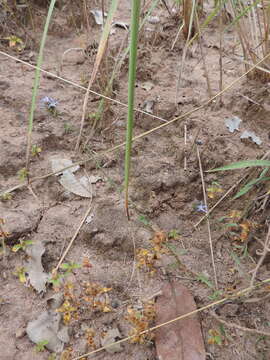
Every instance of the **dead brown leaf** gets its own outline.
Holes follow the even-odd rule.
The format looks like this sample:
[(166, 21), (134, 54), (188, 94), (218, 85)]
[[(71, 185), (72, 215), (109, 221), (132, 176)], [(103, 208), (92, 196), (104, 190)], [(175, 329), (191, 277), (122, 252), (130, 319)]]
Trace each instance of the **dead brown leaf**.
[[(193, 315), (157, 329), (155, 336), (155, 341), (158, 358), (164, 360), (205, 360), (206, 355), (199, 321), (196, 315)], [(190, 312), (196, 310), (196, 304), (189, 290), (184, 286), (176, 282), (166, 283), (162, 289), (162, 295), (157, 299), (156, 306), (156, 323), (159, 324), (163, 323)]]

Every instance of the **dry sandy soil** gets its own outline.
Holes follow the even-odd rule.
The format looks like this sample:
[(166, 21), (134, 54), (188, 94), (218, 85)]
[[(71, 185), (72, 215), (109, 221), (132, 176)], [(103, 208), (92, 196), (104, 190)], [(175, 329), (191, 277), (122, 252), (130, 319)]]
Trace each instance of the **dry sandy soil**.
[[(104, 152), (125, 140), (126, 107), (118, 103), (106, 101), (103, 117), (86, 145), (100, 100), (100, 95), (90, 94), (87, 111), (88, 116), (83, 131), (81, 153), (74, 152), (79, 131), (85, 90), (42, 72), (35, 113), (32, 142), (42, 149), (39, 155), (31, 157), (30, 169), (31, 179), (51, 173), (51, 159), (57, 157), (76, 161), (89, 159), (81, 166), (79, 173), (100, 178), (92, 186), (92, 199), (80, 197), (65, 190), (56, 175), (46, 176), (31, 183), (31, 187), (23, 186), (12, 192), (12, 198), (0, 202), (0, 214), (5, 231), (9, 232), (6, 241), (6, 255), (0, 258), (1, 287), (0, 292), (1, 334), (1, 359), (12, 360), (49, 359), (49, 350), (37, 352), (25, 331), (27, 324), (46, 309), (47, 301), (56, 291), (48, 284), (45, 292), (38, 293), (31, 285), (29, 279), (23, 285), (14, 274), (17, 269), (29, 266), (29, 250), (13, 252), (12, 247), (20, 241), (30, 240), (45, 246), (42, 262), (45, 272), (49, 273), (55, 267), (82, 220), (91, 202), (90, 218), (82, 226), (64, 262), (81, 264), (88, 259), (92, 267), (85, 266), (74, 270), (69, 276), (69, 280), (74, 286), (74, 295), (80, 303), (77, 316), (69, 321), (70, 339), (68, 346), (71, 359), (92, 350), (85, 336), (87, 328), (93, 328), (95, 345), (100, 348), (101, 335), (110, 329), (118, 328), (121, 338), (128, 336), (131, 327), (125, 318), (128, 306), (140, 308), (146, 299), (154, 300), (165, 282), (172, 279), (189, 287), (198, 307), (210, 304), (214, 289), (198, 279), (198, 273), (215, 283), (206, 221), (193, 228), (205, 213), (196, 211), (196, 204), (204, 199), (198, 157), (199, 150), (203, 171), (236, 161), (262, 158), (269, 149), (269, 85), (244, 78), (223, 94), (222, 103), (217, 100), (181, 120), (144, 136), (134, 142), (130, 195), (131, 202), (130, 221), (125, 216), (123, 195), (124, 147), (104, 154)], [(188, 51), (178, 94), (176, 88), (184, 44), (182, 34), (171, 48), (178, 32), (179, 18), (170, 16), (163, 6), (158, 6), (153, 13), (160, 20), (156, 25), (146, 22), (140, 38), (136, 95), (136, 108), (143, 109), (153, 101), (153, 114), (164, 120), (170, 120), (198, 107), (210, 98), (200, 48), (197, 43)], [(266, 236), (269, 210), (268, 197), (264, 203), (258, 197), (266, 193), (268, 187), (262, 185), (238, 200), (232, 201), (233, 192), (225, 198), (212, 214), (210, 220), (213, 249), (219, 290), (224, 293), (249, 286), (252, 273), (259, 258), (258, 253)], [(269, 300), (259, 300), (267, 295), (267, 289), (261, 288), (248, 296), (235, 299), (215, 309), (217, 315), (227, 322), (255, 330), (249, 332), (224, 325), (224, 333), (209, 311), (200, 312), (199, 317), (208, 358), (221, 360), (236, 359), (270, 359), (269, 337), (258, 334), (256, 330), (270, 333), (270, 315)], [(1, 194), (19, 184), (18, 171), (25, 167), (28, 119), (34, 75), (34, 69), (0, 53), (0, 188)], [(79, 26), (82, 15), (75, 7), (71, 23), (69, 10), (64, 12), (57, 8), (46, 44), (43, 69), (81, 86), (86, 86), (92, 70), (101, 29), (90, 16), (89, 26)], [(202, 46), (213, 95), (219, 91), (219, 39), (215, 20), (203, 35)], [(151, 249), (151, 240), (157, 231), (178, 235), (168, 240), (175, 252), (168, 250), (154, 263), (155, 273), (151, 276), (147, 268), (138, 269), (136, 254), (139, 248)], [(1, 51), (35, 65), (45, 12), (44, 7), (34, 9), (35, 32), (29, 23), (27, 32), (36, 42), (28, 40), (26, 48), (19, 53), (9, 47), (6, 41), (0, 41)], [(224, 36), (223, 75), (224, 88), (244, 73), (244, 67), (237, 57), (240, 52), (234, 31), (227, 31)], [(105, 60), (92, 90), (103, 93), (120, 48), (126, 45), (127, 30), (116, 27), (110, 38)], [(113, 354), (103, 351), (92, 357), (99, 359), (157, 359), (155, 341), (144, 344), (123, 343), (121, 352)], [(220, 220), (233, 210), (242, 211), (249, 208), (246, 220), (259, 224), (250, 228), (244, 241), (233, 239)], [(111, 308), (110, 313), (91, 309), (83, 301), (85, 282), (96, 283), (103, 287), (111, 288), (106, 298)], [(209, 200), (209, 209), (246, 171), (204, 173), (206, 189), (217, 181), (224, 192)], [(127, 104), (128, 64), (125, 60), (114, 81), (111, 97), (121, 103)], [(138, 135), (165, 122), (136, 111), (134, 132)], [(115, 20), (129, 22), (130, 10), (129, 2), (122, 0)], [(40, 105), (40, 100), (46, 96), (56, 99), (58, 115), (54, 115)], [(237, 115), (242, 121), (239, 132), (229, 133), (224, 120)], [(241, 140), (240, 135), (245, 130), (253, 131), (263, 140), (259, 146), (250, 139)], [(257, 274), (257, 281), (270, 277), (267, 258)], [(209, 329), (219, 332), (223, 344), (209, 344)], [(88, 9), (101, 8), (98, 1)], [(69, 50), (63, 58), (64, 52), (74, 47), (85, 50)], [(205, 6), (205, 13), (212, 7), (211, 3)]]

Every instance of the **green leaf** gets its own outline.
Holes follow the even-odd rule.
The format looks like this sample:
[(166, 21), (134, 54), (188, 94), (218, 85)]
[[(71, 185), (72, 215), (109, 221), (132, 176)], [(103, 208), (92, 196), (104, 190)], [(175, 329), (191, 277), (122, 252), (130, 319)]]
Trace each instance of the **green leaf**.
[(238, 193), (232, 198), (235, 199), (236, 199), (242, 196), (248, 192), (248, 191), (252, 189), (254, 185), (259, 184), (257, 183), (265, 181), (270, 180), (270, 177), (261, 178), (261, 177), (253, 180), (252, 180), (240, 189)]
[(263, 167), (270, 167), (270, 161), (268, 160), (245, 160), (247, 161), (242, 161), (230, 164), (223, 167), (218, 168), (206, 171), (208, 172), (223, 171), (239, 169), (250, 167), (262, 166)]
[(169, 251), (170, 249), (172, 253), (178, 257), (184, 255), (188, 253), (189, 252), (185, 249), (178, 249), (177, 247), (170, 243), (166, 243), (165, 246), (169, 248)]
[(141, 0), (133, 0), (132, 3), (131, 26), (130, 52), (129, 63), (128, 91), (128, 113), (127, 122), (126, 139), (125, 162), (125, 178), (124, 182), (125, 186), (125, 205), (126, 213), (129, 220), (129, 212), (128, 195), (130, 172), (131, 160), (132, 142), (133, 132), (134, 110), (135, 89), (136, 77), (137, 51), (138, 34), (139, 26), (140, 10)]
[(35, 349), (37, 352), (41, 352), (45, 350), (45, 345), (47, 345), (49, 343), (48, 340), (43, 340), (39, 342), (38, 342), (36, 346), (35, 345)]
[(147, 224), (148, 226), (150, 222), (144, 215), (140, 215), (138, 218), (139, 221), (143, 223), (143, 224), (147, 226)]
[(207, 276), (201, 273), (201, 274), (198, 275), (196, 279), (201, 282), (207, 285), (208, 287), (213, 288), (214, 288), (214, 287), (213, 283), (209, 280)]

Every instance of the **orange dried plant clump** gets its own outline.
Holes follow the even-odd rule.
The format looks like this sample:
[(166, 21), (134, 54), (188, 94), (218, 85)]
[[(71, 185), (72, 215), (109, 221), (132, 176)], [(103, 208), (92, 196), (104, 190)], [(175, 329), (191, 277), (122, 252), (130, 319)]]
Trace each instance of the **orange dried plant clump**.
[(156, 232), (151, 240), (151, 245), (152, 245), (150, 249), (141, 248), (137, 250), (137, 256), (136, 254), (137, 263), (137, 267), (139, 268), (143, 268), (146, 270), (150, 271), (151, 275), (155, 273), (156, 269), (155, 268), (155, 262), (159, 259), (160, 259), (162, 253), (164, 253), (168, 250), (164, 247), (164, 243), (168, 241), (166, 234), (163, 232)]
[[(150, 301), (143, 304), (143, 308), (139, 310), (131, 307), (128, 307), (127, 311), (128, 315), (124, 318), (133, 326), (129, 334), (131, 337), (130, 342), (135, 343), (144, 344), (149, 341), (150, 341), (154, 338), (154, 334), (146, 330), (150, 329), (151, 325), (154, 320), (156, 315), (154, 307), (154, 301)], [(142, 334), (142, 332), (146, 332)]]
[(110, 312), (112, 309), (110, 305), (110, 301), (109, 297), (107, 293), (113, 289), (111, 288), (104, 287), (96, 283), (92, 283), (88, 282), (88, 283), (84, 284), (84, 293), (83, 300), (88, 303), (93, 310), (96, 310), (104, 312)]

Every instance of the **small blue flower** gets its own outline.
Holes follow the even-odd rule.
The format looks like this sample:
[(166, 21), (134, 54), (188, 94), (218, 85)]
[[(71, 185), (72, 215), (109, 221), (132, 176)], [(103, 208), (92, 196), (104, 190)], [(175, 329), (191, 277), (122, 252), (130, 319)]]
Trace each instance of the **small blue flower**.
[(207, 213), (208, 211), (207, 206), (201, 201), (200, 203), (196, 205), (196, 211), (198, 212), (202, 212)]
[(55, 110), (58, 103), (59, 102), (50, 97), (46, 96), (45, 97), (41, 99), (41, 103), (49, 110)]

